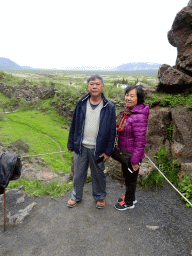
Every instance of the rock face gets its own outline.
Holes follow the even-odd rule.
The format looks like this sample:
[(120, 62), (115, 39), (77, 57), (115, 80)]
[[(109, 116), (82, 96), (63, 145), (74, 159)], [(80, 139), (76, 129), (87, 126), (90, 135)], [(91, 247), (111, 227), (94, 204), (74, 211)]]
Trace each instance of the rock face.
[(46, 99), (54, 97), (56, 91), (53, 84), (49, 87), (51, 88), (47, 88), (43, 86), (31, 85), (26, 85), (25, 82), (27, 80), (23, 80), (22, 85), (18, 86), (16, 86), (8, 85), (2, 82), (0, 82), (0, 92), (4, 94), (6, 96), (10, 98), (14, 97), (19, 98), (23, 98), (27, 101), (30, 101), (38, 97), (40, 99)]
[(179, 109), (171, 109), (172, 123), (173, 130), (172, 139), (171, 151), (174, 158), (180, 159), (181, 162), (187, 163), (191, 163), (192, 161), (192, 129), (191, 131), (192, 125), (192, 110), (185, 108), (181, 108)]
[(174, 93), (191, 93), (192, 91), (192, 77), (182, 72), (174, 67), (169, 66), (169, 65), (164, 64), (162, 65), (161, 65), (158, 72), (159, 84), (157, 90), (157, 91), (161, 91), (167, 93), (173, 94)]
[(180, 164), (187, 162), (192, 163), (192, 129), (191, 131), (192, 123), (192, 110), (185, 108), (162, 108), (158, 109), (152, 109), (150, 112), (148, 125), (147, 136), (146, 153), (151, 159), (160, 148), (163, 144), (168, 149), (173, 158), (177, 159)]
[(170, 93), (187, 93), (192, 92), (192, 2), (189, 0), (188, 6), (184, 7), (181, 11), (177, 13), (171, 29), (168, 33), (168, 40), (171, 45), (177, 48), (177, 55), (176, 64), (173, 68), (167, 65), (162, 65), (159, 69), (158, 78), (159, 76), (159, 83), (158, 90)]

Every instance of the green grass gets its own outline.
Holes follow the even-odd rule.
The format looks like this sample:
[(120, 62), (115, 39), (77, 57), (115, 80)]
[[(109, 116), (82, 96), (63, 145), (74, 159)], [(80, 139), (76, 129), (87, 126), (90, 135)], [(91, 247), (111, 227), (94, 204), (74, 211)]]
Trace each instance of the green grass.
[[(7, 114), (7, 122), (0, 121), (0, 141), (5, 144), (9, 144), (19, 139), (25, 140), (30, 146), (28, 155), (40, 154), (63, 151), (67, 151), (68, 130), (60, 128), (64, 125), (66, 125), (63, 119), (60, 115), (51, 109), (44, 112), (38, 111), (36, 110), (16, 112), (15, 113)], [(45, 162), (50, 163), (49, 167), (56, 171), (61, 171), (66, 172), (70, 169), (71, 159), (71, 154), (67, 152), (63, 154), (66, 164), (61, 160), (60, 154), (46, 155), (44, 158)], [(49, 138), (49, 137), (53, 138), (59, 145), (60, 149), (56, 143)]]
[[(160, 170), (166, 177), (192, 204), (192, 173), (190, 174), (191, 176), (189, 177), (185, 175), (184, 174), (181, 180), (178, 174), (180, 170), (180, 166), (178, 165), (176, 160), (171, 158), (168, 153), (164, 146), (158, 151), (158, 152), (156, 156), (155, 157), (157, 161), (157, 165)], [(147, 175), (147, 177), (138, 184), (143, 188), (146, 189), (151, 189), (153, 190), (159, 188), (165, 180), (158, 170), (154, 169)], [(191, 207), (190, 204), (185, 201), (185, 203), (187, 207)], [(184, 200), (182, 196), (180, 200)]]
[[(179, 189), (184, 196), (192, 203), (192, 173), (190, 173), (190, 176), (184, 176), (179, 182)], [(191, 207), (189, 203), (186, 203), (187, 208), (188, 207)], [(184, 199), (182, 196), (181, 199), (182, 200), (184, 201)]]
[(7, 188), (9, 189), (23, 185), (25, 186), (25, 191), (31, 196), (40, 197), (38, 196), (48, 195), (54, 198), (55, 197), (60, 197), (64, 195), (64, 193), (68, 192), (73, 186), (72, 181), (70, 181), (64, 184), (59, 184), (55, 182), (48, 184), (44, 184), (43, 182), (39, 181), (30, 181), (26, 179), (21, 179), (14, 181), (10, 181), (8, 186)]
[(174, 108), (180, 106), (185, 106), (189, 108), (191, 108), (192, 106), (192, 94), (186, 95), (188, 96), (183, 96), (180, 94), (173, 95), (162, 93), (156, 93), (152, 95), (151, 95), (149, 99), (146, 100), (146, 103), (151, 107), (158, 105), (165, 107), (170, 107)]
[[(155, 157), (157, 161), (157, 163), (156, 163), (158, 167), (161, 171), (170, 181), (172, 183), (177, 187), (178, 187), (178, 177), (177, 175), (179, 170), (179, 166), (177, 164), (176, 160), (170, 158), (168, 151), (166, 150), (164, 146), (160, 149)], [(144, 188), (145, 189), (149, 188), (150, 189), (156, 189), (159, 187), (160, 187), (164, 180), (164, 177), (155, 169), (154, 168), (140, 184), (140, 186)]]

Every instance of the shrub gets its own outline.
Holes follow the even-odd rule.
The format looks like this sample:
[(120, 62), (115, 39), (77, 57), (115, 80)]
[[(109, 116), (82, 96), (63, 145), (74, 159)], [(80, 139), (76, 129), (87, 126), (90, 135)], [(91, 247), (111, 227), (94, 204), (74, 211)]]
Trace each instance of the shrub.
[[(178, 179), (177, 174), (179, 170), (179, 167), (176, 161), (176, 160), (170, 158), (168, 151), (166, 150), (164, 146), (162, 146), (155, 157), (157, 161), (157, 165), (158, 167), (162, 172), (169, 180), (172, 183), (176, 186), (178, 186)], [(152, 189), (157, 188), (161, 185), (164, 179), (164, 177), (155, 169), (153, 169), (148, 175), (140, 184), (143, 188), (148, 188)]]
[[(192, 177), (192, 173), (190, 173), (190, 175), (191, 177), (185, 176), (183, 178), (179, 183), (178, 186), (181, 193), (192, 203)], [(188, 207), (190, 207), (192, 206), (188, 203), (186, 203), (187, 208)], [(183, 196), (182, 198), (181, 196), (181, 200), (184, 200)]]

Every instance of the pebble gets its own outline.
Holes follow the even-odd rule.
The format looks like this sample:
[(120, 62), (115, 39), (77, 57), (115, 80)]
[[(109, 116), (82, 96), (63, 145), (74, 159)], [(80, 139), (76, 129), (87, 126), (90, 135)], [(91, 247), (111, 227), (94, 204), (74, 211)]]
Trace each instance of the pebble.
[(159, 226), (154, 226), (146, 225), (147, 228), (151, 230), (154, 230), (159, 229)]

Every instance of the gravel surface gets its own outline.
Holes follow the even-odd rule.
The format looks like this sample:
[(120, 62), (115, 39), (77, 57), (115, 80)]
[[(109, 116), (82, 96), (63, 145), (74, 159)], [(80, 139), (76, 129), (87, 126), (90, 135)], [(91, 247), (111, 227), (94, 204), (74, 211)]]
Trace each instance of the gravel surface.
[[(5, 256), (51, 255), (78, 256), (111, 256), (115, 255), (128, 256), (188, 256), (192, 255), (192, 209), (185, 206), (184, 202), (179, 199), (179, 195), (167, 184), (162, 188), (157, 191), (151, 191), (137, 190), (136, 195), (138, 202), (134, 209), (130, 209), (125, 211), (118, 211), (113, 207), (119, 196), (123, 196), (124, 190), (120, 188), (120, 184), (107, 177), (107, 189), (106, 206), (103, 210), (95, 207), (96, 203), (92, 197), (92, 187), (91, 183), (86, 184), (84, 188), (84, 196), (82, 201), (73, 208), (66, 207), (67, 202), (70, 197), (70, 191), (62, 198), (51, 199), (48, 195), (47, 197), (33, 198), (25, 195), (25, 201), (21, 203), (23, 208), (34, 202), (37, 203), (33, 208), (29, 215), (24, 220), (22, 224), (7, 224), (7, 231), (3, 233), (3, 226), (1, 222), (0, 230), (0, 255)], [(10, 206), (10, 200), (13, 205), (14, 200), (7, 196), (7, 210)], [(3, 208), (0, 208), (2, 216)], [(16, 208), (14, 208), (13, 212), (17, 212)]]

